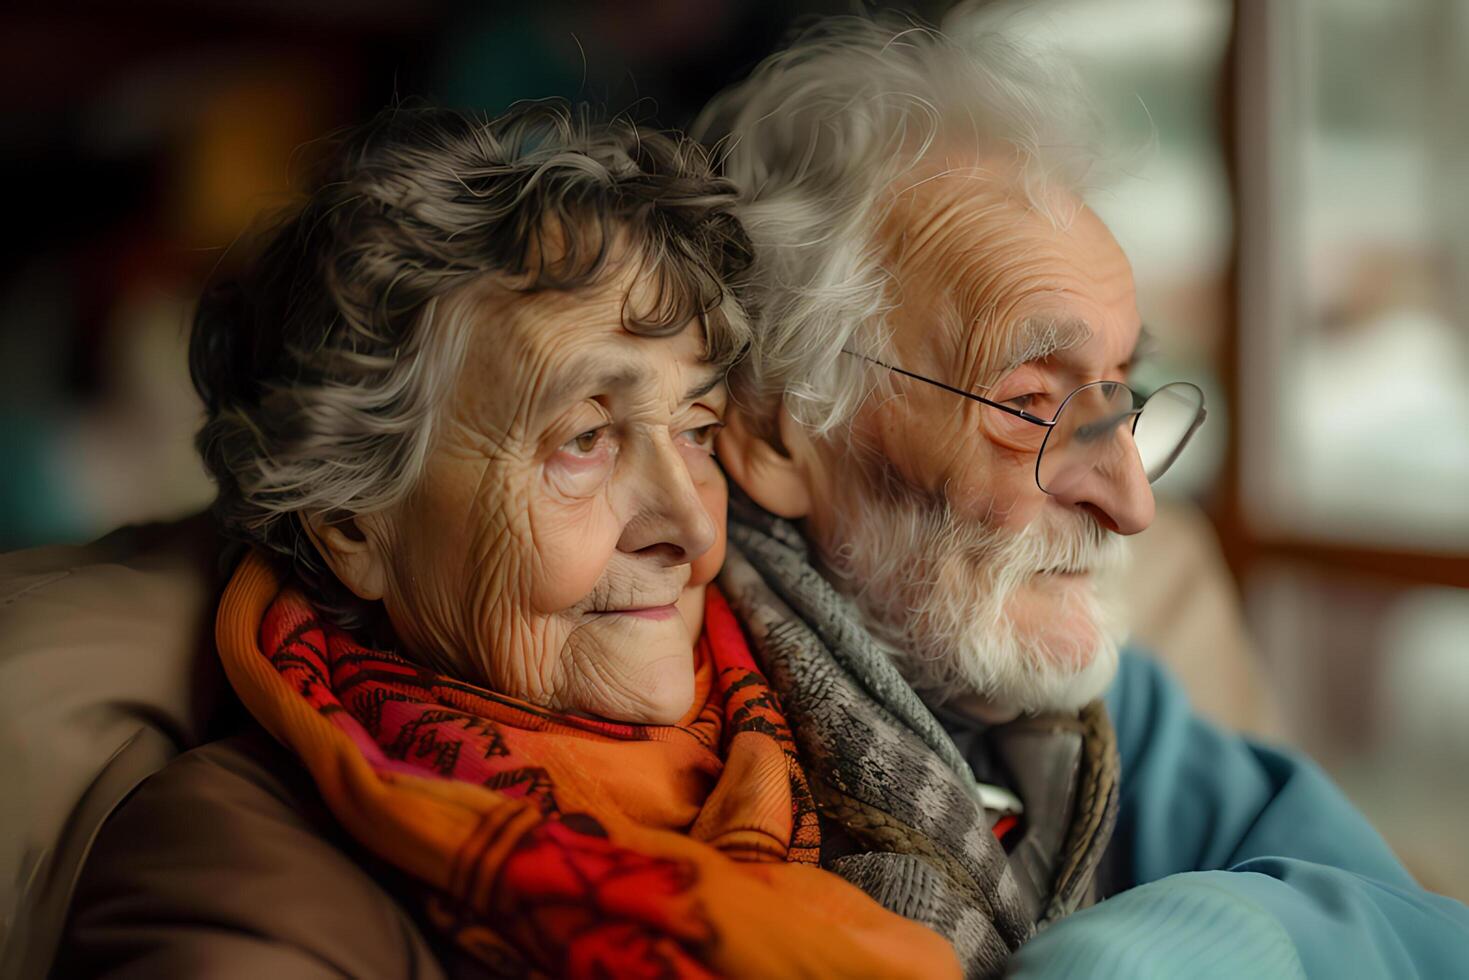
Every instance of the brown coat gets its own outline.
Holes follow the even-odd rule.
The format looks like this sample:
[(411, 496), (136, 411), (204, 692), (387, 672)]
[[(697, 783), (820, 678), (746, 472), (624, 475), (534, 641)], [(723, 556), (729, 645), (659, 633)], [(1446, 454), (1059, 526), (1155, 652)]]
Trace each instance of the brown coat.
[(284, 980), (336, 977), (432, 980), (473, 976), (472, 965), (432, 944), (398, 895), (411, 896), (411, 886), (341, 835), (303, 768), (262, 730), (252, 730), (189, 751), (147, 780), (104, 826), (82, 872), (52, 976), (60, 977), (197, 977)]

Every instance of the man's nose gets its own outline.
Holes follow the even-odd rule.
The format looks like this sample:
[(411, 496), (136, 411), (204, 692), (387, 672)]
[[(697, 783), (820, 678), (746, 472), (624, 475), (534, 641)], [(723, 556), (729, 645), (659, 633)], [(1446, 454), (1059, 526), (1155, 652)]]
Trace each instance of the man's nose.
[(1121, 427), (1107, 452), (1095, 461), (1085, 474), (1052, 494), (1061, 502), (1086, 511), (1105, 528), (1116, 533), (1127, 535), (1139, 533), (1151, 524), (1155, 515), (1155, 498), (1129, 428)]
[(625, 527), (618, 544), (619, 550), (655, 558), (667, 565), (688, 564), (710, 549), (717, 540), (717, 529), (698, 494), (687, 464), (671, 439), (659, 437), (638, 448), (632, 491), (634, 495), (634, 515)]

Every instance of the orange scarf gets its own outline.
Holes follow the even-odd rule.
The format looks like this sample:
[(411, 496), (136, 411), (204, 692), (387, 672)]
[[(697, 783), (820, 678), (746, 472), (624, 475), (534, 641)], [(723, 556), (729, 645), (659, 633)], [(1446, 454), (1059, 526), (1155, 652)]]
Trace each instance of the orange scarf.
[(860, 890), (815, 866), (819, 842), (816, 815), (788, 728), (729, 608), (711, 586), (703, 633), (694, 652), (698, 678), (694, 708), (677, 726), (628, 725), (558, 714), (439, 675), (390, 653), (367, 649), (321, 619), (303, 594), (282, 584), (264, 558), (252, 554), (239, 566), (220, 604), (215, 635), (230, 682), (253, 715), (306, 764), (331, 812), (362, 845), (430, 886), (429, 920), (497, 972), (585, 976), (958, 976), (955, 953), (937, 934), (880, 907)]

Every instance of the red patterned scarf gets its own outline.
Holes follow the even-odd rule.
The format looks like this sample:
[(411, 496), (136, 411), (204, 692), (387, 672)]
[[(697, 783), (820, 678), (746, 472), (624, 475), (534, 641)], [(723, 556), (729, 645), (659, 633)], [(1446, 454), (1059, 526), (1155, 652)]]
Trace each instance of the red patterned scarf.
[(703, 632), (694, 652), (697, 680), (694, 707), (676, 726), (631, 725), (558, 714), (433, 672), (392, 653), (368, 649), (322, 620), (305, 596), (281, 585), (264, 559), (253, 555), (242, 564), (221, 603), (216, 634), (230, 680), (255, 717), (302, 758), (338, 821), (368, 848), (430, 886), (429, 919), (497, 972), (585, 976), (829, 975), (940, 976), (958, 973), (952, 950), (935, 934), (881, 908), (858, 890), (815, 866), (820, 843), (816, 812), (784, 718), (724, 599), (710, 588)]

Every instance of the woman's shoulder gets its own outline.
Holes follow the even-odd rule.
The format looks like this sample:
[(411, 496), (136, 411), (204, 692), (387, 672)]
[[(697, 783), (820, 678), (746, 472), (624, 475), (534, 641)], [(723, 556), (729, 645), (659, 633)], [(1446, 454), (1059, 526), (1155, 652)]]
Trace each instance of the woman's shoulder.
[(407, 909), (389, 893), (397, 878), (369, 860), (337, 831), (307, 774), (291, 754), (257, 728), (186, 752), (141, 785), (104, 825), (81, 873), (57, 966), (59, 976), (96, 976), (114, 971), (160, 976), (194, 974), (224, 977), (380, 976), (441, 978), (444, 972)]
[(141, 785), (123, 808), (138, 807), (158, 811), (156, 815), (165, 819), (185, 808), (203, 808), (217, 813), (228, 824), (257, 820), (284, 828), (308, 829), (320, 837), (334, 837), (334, 824), (308, 774), (297, 758), (252, 721), (240, 733), (212, 741), (180, 755)]

